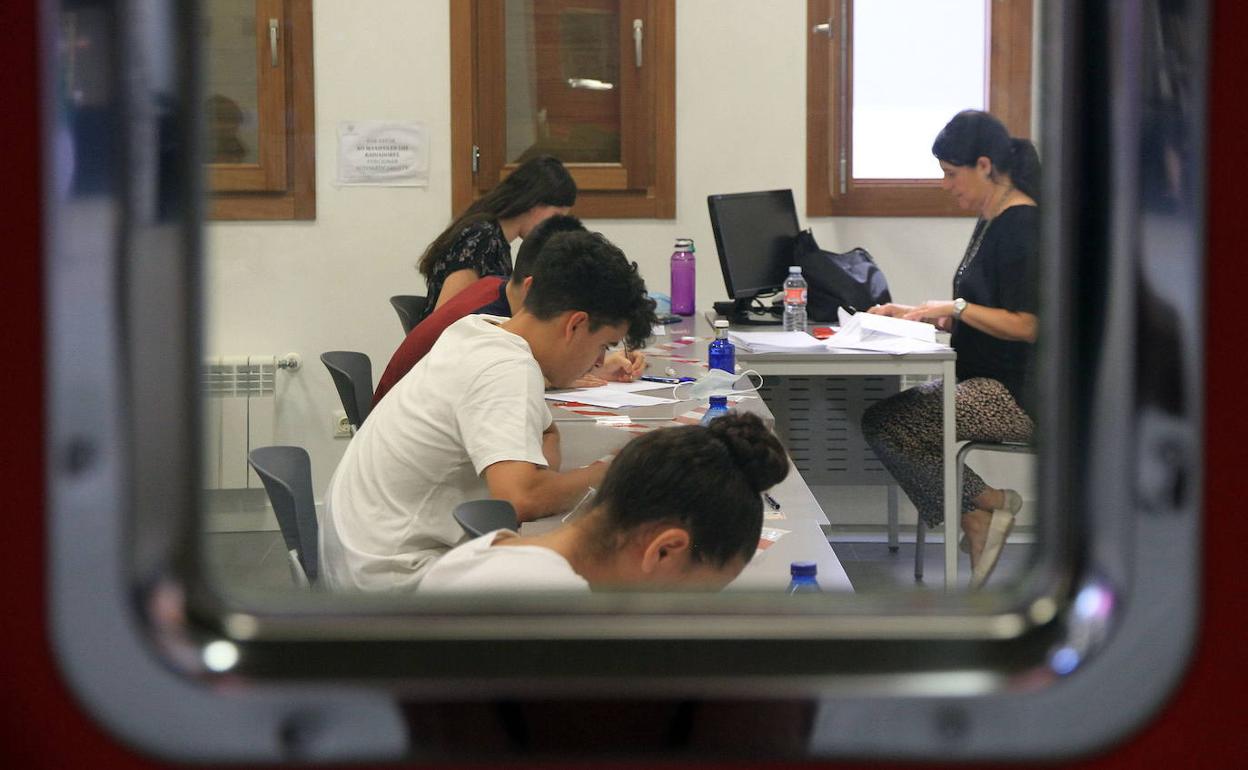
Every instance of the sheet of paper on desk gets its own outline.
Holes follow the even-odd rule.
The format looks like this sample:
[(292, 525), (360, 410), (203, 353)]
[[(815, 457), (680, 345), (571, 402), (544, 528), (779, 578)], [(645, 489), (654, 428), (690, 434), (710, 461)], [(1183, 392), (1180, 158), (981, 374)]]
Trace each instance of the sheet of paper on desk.
[(936, 328), (930, 324), (861, 312), (851, 315), (841, 309), (839, 315), (841, 324), (837, 333), (823, 342), (827, 349), (852, 349), (897, 354), (947, 351), (949, 347), (936, 341)]
[(779, 352), (799, 353), (804, 352), (818, 353), (826, 351), (823, 342), (804, 332), (793, 331), (785, 332), (746, 332), (730, 331), (728, 337), (733, 344), (754, 353)]
[(676, 403), (676, 399), (656, 397), (637, 393), (622, 392), (604, 387), (546, 393), (545, 399), (552, 401), (566, 401), (607, 408), (624, 408), (636, 406), (649, 406)]
[(631, 393), (643, 391), (658, 391), (653, 395), (670, 395), (674, 385), (643, 380), (632, 382), (608, 382), (596, 388), (578, 389), (582, 391), (590, 391), (595, 392), (604, 391), (620, 393)]

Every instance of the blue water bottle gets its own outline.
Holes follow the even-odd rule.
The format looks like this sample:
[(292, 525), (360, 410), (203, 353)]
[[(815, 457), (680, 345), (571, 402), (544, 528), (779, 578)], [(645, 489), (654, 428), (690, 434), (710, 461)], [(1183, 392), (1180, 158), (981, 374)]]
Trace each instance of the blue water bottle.
[(710, 369), (717, 369), (735, 374), (735, 347), (727, 337), (729, 322), (724, 319), (714, 321), (715, 333), (715, 338), (710, 344), (708, 350), (708, 365)]
[(822, 592), (816, 580), (817, 563), (808, 561), (791, 562), (791, 581), (787, 590), (788, 594), (815, 592)]
[(707, 426), (714, 420), (729, 413), (729, 410), (726, 396), (710, 396), (708, 409), (699, 423), (703, 426)]

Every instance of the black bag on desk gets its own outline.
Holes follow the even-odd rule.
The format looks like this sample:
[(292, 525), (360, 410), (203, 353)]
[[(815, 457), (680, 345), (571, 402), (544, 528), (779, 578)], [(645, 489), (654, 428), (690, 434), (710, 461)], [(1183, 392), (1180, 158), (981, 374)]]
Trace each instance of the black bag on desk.
[(793, 263), (800, 266), (808, 285), (807, 315), (809, 320), (825, 322), (838, 320), (838, 307), (844, 307), (865, 310), (874, 305), (892, 302), (885, 276), (865, 249), (855, 248), (845, 253), (828, 252), (819, 248), (810, 229), (800, 232), (795, 242)]

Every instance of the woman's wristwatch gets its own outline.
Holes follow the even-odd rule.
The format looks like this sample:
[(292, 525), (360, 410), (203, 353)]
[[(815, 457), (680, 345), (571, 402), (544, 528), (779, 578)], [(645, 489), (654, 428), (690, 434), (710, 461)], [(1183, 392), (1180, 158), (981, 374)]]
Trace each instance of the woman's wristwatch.
[(953, 302), (953, 318), (959, 320), (962, 314), (969, 303), (963, 298), (956, 298)]

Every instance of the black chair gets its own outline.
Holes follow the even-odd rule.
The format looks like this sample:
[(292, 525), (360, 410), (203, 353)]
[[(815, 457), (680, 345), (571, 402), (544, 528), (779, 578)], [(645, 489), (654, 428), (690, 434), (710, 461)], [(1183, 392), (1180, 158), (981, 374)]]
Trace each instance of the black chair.
[(427, 297), (418, 295), (395, 295), (390, 298), (390, 302), (399, 316), (405, 335), (416, 325), (427, 303)]
[(365, 353), (353, 351), (331, 351), (321, 354), (321, 360), (329, 370), (351, 425), (358, 431), (371, 410), (373, 391), (371, 362)]
[(483, 499), (464, 502), (453, 509), (453, 517), (470, 536), (479, 537), (489, 532), (500, 529), (518, 530), (519, 525), (514, 507), (507, 500)]
[(309, 456), (303, 448), (295, 446), (270, 446), (256, 448), (249, 453), (248, 460), (262, 480), (276, 517), (289, 555), (292, 577), (297, 584), (306, 586), (317, 582), (319, 574), (318, 532)]

